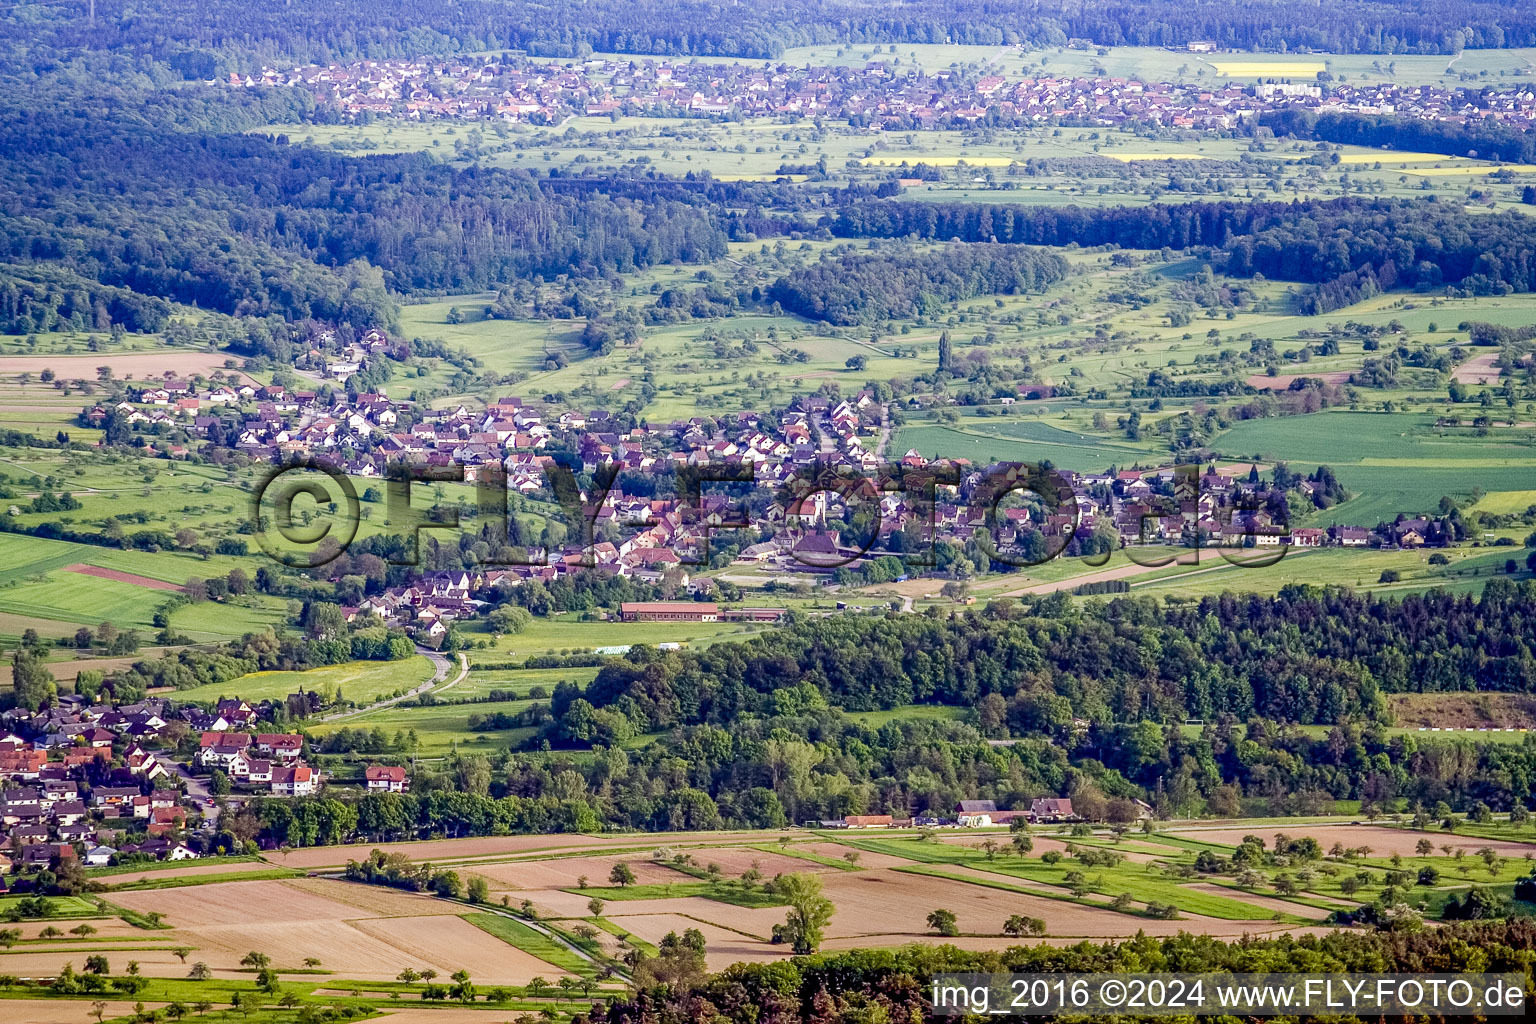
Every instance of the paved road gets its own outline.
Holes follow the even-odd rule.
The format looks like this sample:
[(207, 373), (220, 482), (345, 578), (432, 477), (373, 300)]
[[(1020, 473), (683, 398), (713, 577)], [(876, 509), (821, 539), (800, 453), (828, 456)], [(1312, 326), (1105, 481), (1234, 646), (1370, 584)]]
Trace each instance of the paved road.
[(216, 828), (219, 820), (220, 810), (217, 805), (211, 805), (214, 798), (208, 784), (208, 780), (193, 775), (185, 765), (178, 762), (172, 762), (167, 759), (167, 763), (173, 765), (177, 774), (185, 784), (188, 795), (197, 807), (201, 809), (206, 821)]
[[(447, 677), (455, 661), (448, 656), (417, 644), (416, 653), (426, 656), (434, 665), (434, 674), (430, 679), (404, 694), (376, 702), (365, 707), (324, 715), (318, 720), (324, 722), (351, 719), (418, 696), (432, 690)], [(458, 673), (438, 690), (448, 690), (462, 680), (468, 671), (467, 658), (462, 654), (457, 655)]]
[(879, 435), (874, 454), (878, 459), (885, 459), (888, 446), (892, 434), (888, 405), (882, 411), (882, 417)]

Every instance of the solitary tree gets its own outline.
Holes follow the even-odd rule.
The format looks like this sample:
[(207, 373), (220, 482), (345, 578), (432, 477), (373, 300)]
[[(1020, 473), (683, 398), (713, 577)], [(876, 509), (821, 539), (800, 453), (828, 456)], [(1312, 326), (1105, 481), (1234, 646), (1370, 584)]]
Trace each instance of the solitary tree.
[(775, 890), (790, 907), (782, 933), (796, 954), (808, 954), (816, 951), (822, 940), (825, 927), (830, 920), (834, 909), (833, 903), (822, 895), (822, 883), (819, 877), (806, 873), (792, 873), (779, 876), (774, 883)]
[(636, 878), (634, 872), (626, 862), (617, 862), (610, 872), (609, 881), (622, 888), (635, 882)]
[(954, 913), (946, 909), (936, 909), (927, 914), (927, 926), (941, 936), (959, 936), (959, 931), (956, 917)]

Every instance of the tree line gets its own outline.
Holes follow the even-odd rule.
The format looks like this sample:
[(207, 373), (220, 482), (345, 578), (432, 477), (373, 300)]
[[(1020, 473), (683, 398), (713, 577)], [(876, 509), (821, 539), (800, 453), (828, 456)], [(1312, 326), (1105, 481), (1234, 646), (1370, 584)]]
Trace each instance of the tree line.
[(958, 203), (864, 202), (850, 204), (822, 221), (838, 237), (904, 237), (1049, 245), (1112, 246), (1145, 249), (1205, 248), (1225, 255), (1221, 268), (1235, 276), (1263, 276), (1315, 284), (1303, 301), (1309, 312), (1323, 312), (1395, 286), (1431, 289), (1451, 286), (1474, 296), (1536, 290), (1536, 223), (1516, 212), (1469, 215), (1460, 205), (1442, 204), (1431, 198), (1420, 200), (1344, 199), (1254, 203), (1224, 202), (1094, 208), (1031, 208)]
[[(1257, 123), (1278, 135), (1336, 143), (1411, 152), (1428, 152), (1524, 164), (1536, 160), (1536, 133), (1513, 128), (1490, 121), (1461, 123), (1400, 116), (1341, 112), (1319, 113), (1301, 108), (1261, 112)], [(1390, 151), (1380, 155), (1383, 163), (1390, 164), (1394, 157)]]
[(895, 7), (876, 7), (847, 0), (808, 5), (776, 0), (746, 7), (687, 0), (679, 3), (598, 1), (567, 8), (522, 0), (441, 5), (419, 0), (253, 5), (230, 0), (167, 0), (148, 9), (124, 0), (99, 0), (90, 24), (74, 10), (16, 12), (0, 21), (0, 41), (17, 61), (41, 62), (68, 52), (112, 51), (153, 57), (193, 80), (285, 61), (316, 62), (514, 49), (547, 56), (586, 56), (594, 51), (695, 56), (776, 57), (789, 47), (818, 44), (880, 44), (1059, 45), (1078, 40), (1103, 45), (1170, 46), (1201, 39), (1240, 49), (1389, 53), (1455, 53), (1466, 47), (1528, 46), (1536, 42), (1536, 18), (1525, 7), (1484, 0), (1410, 0), (1389, 5), (1363, 0), (1344, 0), (1296, 18), (1294, 7), (1277, 0), (1261, 0), (1238, 6), (1207, 1), (1121, 0), (1086, 5), (1057, 0), (1022, 7), (983, 0), (920, 0)]
[[(1501, 921), (1464, 923), (1431, 929), (1421, 927), (1227, 941), (1188, 933), (1160, 939), (1141, 934), (1121, 942), (1080, 943), (1064, 948), (1044, 944), (978, 952), (949, 945), (910, 945), (903, 948), (827, 953), (786, 961), (734, 965), (715, 975), (675, 977), (671, 984), (642, 986), (593, 1004), (590, 1012), (576, 1016), (576, 1024), (682, 1024), (702, 1020), (749, 1020), (762, 1024), (818, 1024), (831, 1021), (924, 1019), (932, 1013), (934, 975), (949, 973), (1001, 974), (1005, 973), (1314, 972), (1322, 965), (1339, 972), (1422, 973), (1430, 963), (1439, 969), (1523, 973), (1536, 941), (1536, 922), (1521, 916)], [(1426, 1011), (1425, 1024), (1443, 1024), (1456, 1018)], [(1087, 1016), (1095, 1024), (1124, 1018)]]

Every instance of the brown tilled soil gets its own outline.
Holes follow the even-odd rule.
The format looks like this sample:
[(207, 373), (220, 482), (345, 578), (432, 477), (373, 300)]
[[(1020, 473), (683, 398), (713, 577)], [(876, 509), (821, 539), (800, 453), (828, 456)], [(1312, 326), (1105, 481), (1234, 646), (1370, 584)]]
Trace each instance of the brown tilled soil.
[(1329, 371), (1325, 372), (1302, 374), (1286, 374), (1271, 376), (1264, 374), (1254, 374), (1245, 379), (1245, 384), (1258, 389), (1266, 389), (1279, 391), (1287, 389), (1293, 381), (1303, 377), (1322, 380), (1327, 383), (1340, 384), (1346, 382), (1351, 375), (1351, 371)]
[(1326, 853), (1336, 842), (1347, 848), (1370, 847), (1372, 857), (1389, 857), (1394, 854), (1415, 855), (1415, 846), (1420, 839), (1427, 838), (1434, 844), (1437, 856), (1442, 844), (1464, 847), (1470, 855), (1485, 847), (1491, 847), (1503, 856), (1522, 856), (1528, 852), (1536, 852), (1536, 844), (1528, 844), (1507, 840), (1486, 840), (1474, 837), (1393, 827), (1362, 825), (1299, 825), (1288, 827), (1277, 827), (1180, 830), (1178, 835), (1192, 839), (1234, 846), (1239, 845), (1245, 835), (1259, 835), (1268, 847), (1272, 846), (1275, 833), (1282, 833), (1293, 838), (1308, 836), (1315, 837)]
[(63, 567), (66, 571), (88, 576), (136, 585), (151, 589), (179, 592), (184, 588), (175, 584), (131, 573), (80, 563)]
[(1500, 370), (1494, 365), (1500, 354), (1497, 350), (1476, 356), (1453, 368), (1453, 379), (1459, 383), (1476, 385), (1498, 383)]
[[(373, 981), (391, 980), (404, 968), (435, 968), (443, 977), (464, 968), (481, 984), (521, 985), (536, 975), (552, 980), (560, 975), (559, 969), (522, 952), (444, 910), (451, 905), (422, 896), (330, 880), (306, 880), (215, 883), (182, 889), (112, 894), (114, 901), (132, 909), (162, 911), (175, 931), (155, 934), (197, 947), (188, 960), (206, 962), (219, 977), (238, 977), (239, 959), (252, 950), (270, 955), (278, 971), (299, 969), (305, 957), (316, 957), (339, 978)], [(185, 977), (188, 968), (167, 950), (134, 951), (144, 974), (153, 977)], [(26, 954), (51, 959), (54, 974), (62, 964), (60, 954)]]
[(0, 356), (0, 374), (11, 375), (27, 372), (38, 373), (51, 368), (60, 380), (97, 380), (97, 366), (110, 366), (115, 377), (120, 380), (132, 378), (138, 381), (161, 378), (167, 371), (178, 377), (189, 377), (196, 373), (210, 375), (217, 370), (239, 374), (224, 367), (228, 353), (208, 353), (175, 348), (167, 348), (160, 350), (131, 353), (91, 353), (82, 355)]
[(536, 860), (466, 866), (463, 871), (484, 876), (494, 890), (549, 889), (576, 887), (581, 877), (586, 876), (590, 887), (605, 887), (610, 885), (609, 877), (614, 865), (621, 862), (627, 864), (636, 877), (637, 884), (678, 883), (693, 881), (689, 876), (639, 854), (613, 857), (575, 857), (540, 861)]
[(1389, 697), (1394, 723), (1404, 728), (1449, 729), (1510, 728), (1536, 728), (1536, 696), (1508, 693), (1427, 693), (1423, 694), (1394, 694)]
[[(68, 1000), (62, 999), (6, 999), (4, 1003), (4, 1019), (10, 1024), (94, 1024), (96, 1018), (92, 1011), (94, 1001), (85, 999)], [(108, 1000), (105, 1010), (105, 1017), (126, 1017), (135, 1013), (135, 1003), (127, 1001)], [(159, 1009), (164, 1003), (145, 1003), (147, 1009)]]
[[(916, 937), (928, 934), (927, 915), (936, 908), (953, 911), (961, 932), (988, 934), (1000, 933), (1004, 919), (1015, 914), (1045, 918), (1052, 934), (1111, 938), (1131, 934), (1138, 926), (1162, 923), (1135, 919), (1112, 911), (1080, 906), (1058, 900), (1000, 890), (953, 880), (875, 869), (867, 871), (823, 876), (823, 892), (837, 907), (827, 931), (828, 938), (898, 934)], [(1170, 934), (1179, 930), (1179, 922), (1168, 922)]]
[(759, 962), (789, 958), (790, 952), (787, 947), (748, 937), (715, 925), (678, 914), (645, 913), (621, 916), (605, 914), (608, 918), (638, 937), (653, 944), (658, 944), (668, 932), (675, 932), (680, 935), (689, 928), (695, 928), (704, 935), (706, 942), (706, 961), (710, 970), (718, 970), (737, 962)]
[(678, 915), (711, 924), (765, 941), (769, 940), (774, 925), (783, 923), (788, 912), (785, 907), (745, 908), (697, 897), (639, 901), (611, 902), (605, 907), (603, 917), (622, 924), (631, 917), (660, 914)]

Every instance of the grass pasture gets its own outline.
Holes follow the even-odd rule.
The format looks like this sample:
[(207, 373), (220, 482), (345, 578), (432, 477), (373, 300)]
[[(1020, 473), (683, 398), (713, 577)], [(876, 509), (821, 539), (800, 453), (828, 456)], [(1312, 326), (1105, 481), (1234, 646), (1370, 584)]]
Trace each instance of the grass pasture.
[(1528, 428), (1494, 428), (1484, 437), (1467, 428), (1435, 428), (1432, 415), (1339, 412), (1274, 420), (1252, 420), (1234, 425), (1214, 441), (1231, 458), (1284, 459), (1297, 468), (1328, 464), (1355, 497), (1329, 512), (1333, 520), (1371, 524), (1404, 513), (1429, 512), (1442, 496), (1469, 498), (1475, 489), (1486, 492), (1536, 490), (1536, 431)]
[(442, 757), (455, 750), (483, 753), (511, 749), (533, 734), (532, 728), (501, 730), (472, 731), (469, 726), (469, 716), (519, 712), (527, 708), (531, 700), (423, 706), (396, 706), (334, 723), (319, 723), (308, 725), (305, 731), (312, 736), (322, 737), (342, 728), (379, 729), (392, 738), (397, 732), (414, 732), (420, 741), (413, 752), (425, 757)]
[(259, 672), (223, 683), (177, 691), (176, 698), (182, 701), (209, 702), (227, 696), (235, 696), (248, 701), (282, 699), (291, 693), (313, 691), (329, 696), (339, 689), (345, 701), (364, 704), (410, 690), (431, 678), (433, 671), (432, 663), (425, 657), (419, 655), (399, 661), (356, 661), (304, 671)]

